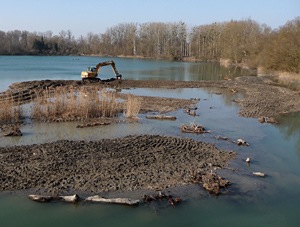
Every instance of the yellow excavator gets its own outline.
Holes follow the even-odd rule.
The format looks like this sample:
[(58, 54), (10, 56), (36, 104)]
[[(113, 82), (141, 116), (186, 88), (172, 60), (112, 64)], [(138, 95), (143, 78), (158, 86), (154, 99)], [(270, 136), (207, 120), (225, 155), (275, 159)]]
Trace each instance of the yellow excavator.
[(94, 81), (101, 81), (101, 79), (99, 78), (97, 78), (99, 71), (102, 66), (106, 66), (111, 65), (111, 66), (116, 77), (117, 78), (113, 78), (109, 79), (109, 81), (116, 80), (114, 79), (120, 80), (122, 79), (122, 75), (120, 74), (116, 68), (115, 63), (112, 59), (111, 61), (108, 61), (99, 63), (94, 67), (88, 67), (87, 71), (82, 71), (81, 73), (81, 77), (83, 82), (87, 80)]

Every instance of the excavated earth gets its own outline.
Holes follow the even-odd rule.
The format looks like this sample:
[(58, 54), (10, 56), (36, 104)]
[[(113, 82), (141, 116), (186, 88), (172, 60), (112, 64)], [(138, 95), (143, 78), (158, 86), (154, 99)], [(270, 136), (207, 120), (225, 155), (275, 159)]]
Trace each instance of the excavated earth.
[[(223, 168), (230, 159), (234, 158), (234, 153), (221, 151), (213, 145), (188, 139), (155, 135), (140, 135), (94, 142), (74, 141), (59, 141), (45, 144), (13, 147), (0, 147), (0, 190), (12, 190), (31, 189), (52, 194), (69, 193), (77, 191), (82, 191), (94, 193), (101, 192), (146, 189), (162, 189), (174, 186), (193, 183), (202, 176), (218, 168)], [(209, 87), (228, 90), (241, 93), (243, 98), (234, 101), (240, 104), (240, 116), (256, 118), (263, 117), (277, 117), (281, 114), (300, 111), (300, 101), (299, 92), (282, 87), (265, 77), (254, 77), (243, 77), (228, 81), (199, 81), (195, 82), (175, 81), (162, 81), (128, 80), (84, 84), (80, 81), (53, 81), (49, 80), (41, 81), (31, 81), (12, 84), (7, 91), (0, 93), (0, 100), (13, 98), (16, 102), (23, 103), (29, 102), (45, 89), (52, 89), (62, 86), (72, 89), (83, 86), (87, 87), (112, 88), (119, 90), (137, 88), (192, 88)], [(197, 101), (180, 99), (149, 97), (143, 97), (141, 110), (145, 112), (151, 111), (166, 112), (189, 106)]]
[(70, 193), (79, 191), (95, 193), (120, 190), (125, 191), (144, 189), (159, 190), (175, 186), (194, 183), (196, 179), (207, 173), (226, 166), (228, 160), (233, 159), (236, 153), (227, 151), (220, 151), (214, 145), (183, 138), (154, 135), (142, 135), (113, 139), (104, 139), (96, 142), (70, 141), (64, 140), (46, 144), (11, 147), (0, 147), (0, 190), (33, 190), (37, 192), (56, 195)]
[[(86, 83), (84, 84), (80, 81), (55, 80), (31, 81), (12, 84), (7, 91), (0, 93), (0, 99), (12, 98), (17, 102), (21, 103), (30, 101), (45, 89), (52, 89), (63, 86), (74, 88), (83, 86), (88, 87), (113, 88), (117, 90), (139, 88), (166, 88), (170, 89), (181, 88), (192, 88), (211, 87), (224, 89), (244, 94), (244, 98), (239, 100), (233, 100), (241, 105), (240, 115), (244, 117), (260, 118), (261, 117), (277, 117), (282, 114), (294, 112), (300, 112), (300, 93), (287, 88), (282, 87), (275, 83), (266, 76), (251, 76), (249, 77), (239, 77), (234, 80), (212, 81), (173, 81), (139, 80), (132, 80), (114, 81), (95, 83)], [(196, 101), (170, 98), (150, 97), (143, 97), (144, 101), (142, 103), (141, 111), (145, 112), (150, 111), (167, 112), (188, 106)]]

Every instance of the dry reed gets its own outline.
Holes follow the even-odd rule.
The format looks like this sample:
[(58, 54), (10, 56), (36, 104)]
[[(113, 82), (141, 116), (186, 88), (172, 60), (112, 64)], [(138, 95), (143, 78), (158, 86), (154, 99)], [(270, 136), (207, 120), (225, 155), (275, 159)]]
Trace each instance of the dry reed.
[(121, 111), (120, 106), (116, 99), (114, 92), (110, 92), (105, 90), (100, 90), (96, 88), (82, 88), (78, 90), (71, 88), (58, 88), (52, 91), (46, 90), (41, 94), (36, 97), (36, 103), (32, 106), (31, 117), (37, 120), (50, 121), (61, 120), (65, 121), (74, 120), (82, 120), (91, 118), (106, 117), (112, 117), (117, 115)]
[(131, 94), (128, 94), (127, 98), (127, 102), (124, 104), (126, 105), (124, 109), (124, 116), (128, 118), (137, 118), (139, 112), (141, 107), (142, 99), (141, 97), (138, 97)]
[(300, 91), (300, 74), (284, 72), (278, 74), (278, 82), (284, 86), (285, 86), (291, 89)]
[(16, 123), (20, 121), (23, 116), (22, 115), (22, 109), (19, 103), (15, 103), (12, 97), (8, 97), (7, 99), (1, 101), (0, 104), (0, 124), (5, 124)]

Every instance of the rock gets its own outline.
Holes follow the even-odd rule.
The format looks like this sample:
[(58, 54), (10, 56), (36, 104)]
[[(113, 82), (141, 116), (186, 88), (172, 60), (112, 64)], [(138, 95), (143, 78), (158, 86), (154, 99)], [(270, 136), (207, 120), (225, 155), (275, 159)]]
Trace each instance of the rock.
[(245, 141), (241, 139), (237, 139), (237, 140), (236, 144), (240, 146), (250, 146), (248, 145), (250, 144)]

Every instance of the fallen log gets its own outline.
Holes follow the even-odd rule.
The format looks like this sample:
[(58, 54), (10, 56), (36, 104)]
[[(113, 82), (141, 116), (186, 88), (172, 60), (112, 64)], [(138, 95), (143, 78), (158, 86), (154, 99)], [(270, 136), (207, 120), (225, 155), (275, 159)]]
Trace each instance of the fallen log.
[(75, 195), (67, 196), (61, 196), (57, 197), (57, 199), (67, 202), (73, 202), (73, 203), (78, 201), (80, 198), (77, 194), (73, 194)]
[(35, 195), (28, 195), (28, 198), (34, 201), (41, 202), (48, 202), (52, 200), (54, 198), (51, 196)]
[(149, 119), (164, 120), (176, 120), (176, 117), (175, 116), (163, 115), (147, 115), (146, 118)]
[(91, 196), (86, 198), (85, 201), (97, 202), (110, 203), (120, 204), (129, 205), (138, 205), (140, 201), (139, 200), (135, 200), (128, 198), (106, 198), (96, 195), (95, 196)]
[(48, 202), (54, 200), (59, 200), (67, 202), (76, 202), (78, 201), (80, 197), (76, 194), (69, 196), (50, 196), (38, 195), (30, 194), (32, 195), (28, 195), (28, 198), (34, 201), (41, 202)]

